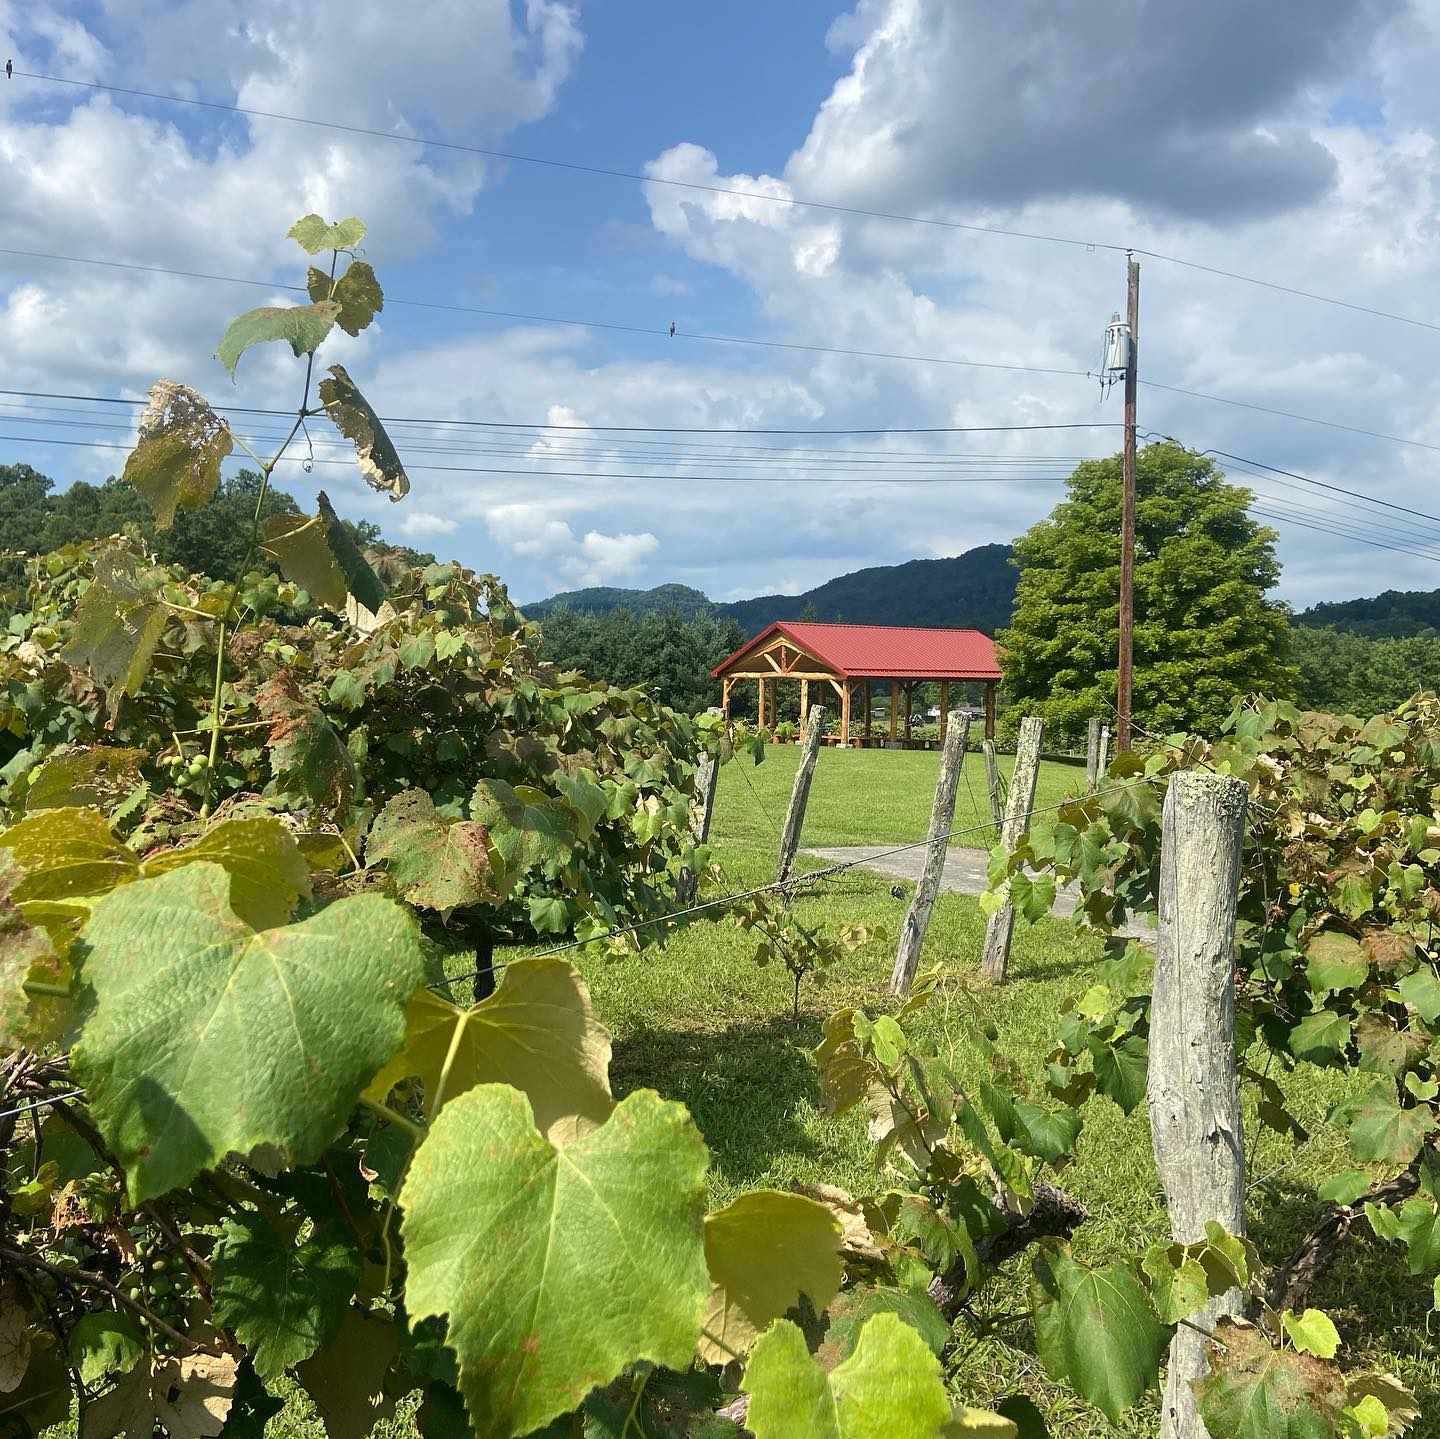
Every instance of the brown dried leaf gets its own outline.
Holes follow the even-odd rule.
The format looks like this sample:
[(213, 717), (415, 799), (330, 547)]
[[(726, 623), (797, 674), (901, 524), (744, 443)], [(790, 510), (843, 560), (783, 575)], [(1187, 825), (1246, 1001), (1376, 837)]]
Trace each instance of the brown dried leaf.
[(222, 1433), (233, 1401), (238, 1365), (234, 1356), (202, 1354), (139, 1363), (114, 1388), (86, 1408), (80, 1428), (80, 1439), (112, 1439), (123, 1434), (128, 1439), (151, 1439), (158, 1425), (163, 1427), (172, 1439), (209, 1439)]
[(345, 436), (354, 442), (360, 471), (370, 487), (390, 494), (392, 501), (397, 501), (409, 493), (410, 483), (397, 452), (376, 413), (340, 364), (330, 366), (330, 378), (320, 382), (319, 394), (327, 414)]
[(18, 1388), (29, 1366), (31, 1347), (28, 1329), (28, 1310), (24, 1302), (24, 1295), (18, 1280), (6, 1277), (0, 1284), (0, 1394), (10, 1393)]

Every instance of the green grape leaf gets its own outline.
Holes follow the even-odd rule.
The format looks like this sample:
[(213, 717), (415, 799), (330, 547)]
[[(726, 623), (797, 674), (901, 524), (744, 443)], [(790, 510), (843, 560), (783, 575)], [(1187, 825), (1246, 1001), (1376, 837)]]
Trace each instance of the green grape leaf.
[(1089, 1041), (1097, 1090), (1110, 1098), (1128, 1115), (1145, 1100), (1148, 1069), (1148, 1043), (1144, 1037), (1132, 1034), (1108, 1044), (1094, 1038)]
[(357, 217), (350, 217), (328, 224), (319, 214), (311, 213), (294, 222), (286, 237), (296, 240), (311, 256), (327, 249), (353, 249), (363, 241), (367, 227)]
[(1212, 1439), (1333, 1439), (1340, 1410), (1348, 1399), (1338, 1371), (1332, 1364), (1299, 1352), (1275, 1350), (1258, 1330), (1223, 1318), (1216, 1325), (1217, 1344), (1209, 1350), (1210, 1373), (1192, 1382), (1199, 1412)]
[(1361, 1015), (1355, 1025), (1355, 1040), (1359, 1055), (1359, 1068), (1367, 1072), (1400, 1075), (1413, 1065), (1429, 1046), (1430, 1037), (1422, 1032), (1398, 1028), (1392, 1018), (1371, 1012)]
[(226, 1220), (213, 1259), (212, 1302), (215, 1322), (235, 1333), (248, 1350), (257, 1374), (268, 1379), (307, 1359), (338, 1332), (361, 1277), (361, 1257), (350, 1240), (335, 1225), (322, 1224), (301, 1244), (281, 1236), (257, 1211), (243, 1210)]
[(145, 1354), (145, 1342), (136, 1326), (126, 1313), (98, 1310), (84, 1314), (75, 1324), (69, 1336), (69, 1357), (85, 1385), (93, 1385), (109, 1375), (129, 1373)]
[(1353, 1405), (1367, 1398), (1374, 1398), (1382, 1404), (1388, 1415), (1388, 1433), (1395, 1435), (1404, 1433), (1421, 1415), (1421, 1410), (1412, 1392), (1395, 1376), (1384, 1372), (1373, 1371), (1347, 1374), (1345, 1378), (1347, 1397)]
[(705, 1217), (705, 1249), (712, 1285), (703, 1316), (698, 1353), (703, 1362), (723, 1365), (743, 1355), (763, 1329), (798, 1303), (803, 1293), (817, 1314), (823, 1311), (838, 1291), (844, 1273), (839, 1254), (841, 1235), (840, 1226), (827, 1207), (801, 1195), (758, 1189), (741, 1195), (725, 1208)]
[(402, 1041), (404, 1001), (422, 977), (424, 960), (415, 923), (399, 907), (374, 894), (344, 898), (300, 923), (256, 934), (230, 908), (230, 877), (222, 867), (201, 861), (124, 887), (100, 903), (85, 930), (83, 975), (94, 996), (74, 1056), (77, 1077), (87, 1090), (94, 1120), (125, 1168), (132, 1203), (162, 1195), (233, 1154), (270, 1146), (286, 1165), (316, 1157), (343, 1124), (364, 1086)]
[(1091, 1269), (1078, 1263), (1058, 1248), (1035, 1255), (1035, 1330), (1038, 1356), (1051, 1378), (1068, 1381), (1081, 1395), (1101, 1409), (1113, 1424), (1155, 1382), (1171, 1331), (1157, 1319), (1133, 1264), (1123, 1260)]
[(68, 1001), (57, 996), (36, 997), (25, 990), (27, 982), (63, 987), (66, 979), (54, 947), (46, 931), (29, 925), (10, 895), (24, 876), (8, 851), (0, 848), (0, 1051), (38, 1047), (60, 1030), (71, 1008)]
[(938, 1362), (918, 1334), (893, 1313), (881, 1313), (865, 1323), (851, 1356), (827, 1375), (810, 1355), (802, 1331), (788, 1320), (777, 1320), (754, 1344), (741, 1384), (750, 1397), (746, 1428), (759, 1439), (939, 1439), (951, 1417), (951, 1407)]
[(1303, 1017), (1290, 1032), (1287, 1043), (1291, 1053), (1298, 1059), (1323, 1067), (1334, 1063), (1344, 1051), (1350, 1039), (1351, 1027), (1348, 1020), (1331, 1010), (1322, 1010)]
[(552, 798), (530, 785), (512, 787), (500, 779), (483, 779), (474, 791), (470, 806), (472, 818), (485, 826), (509, 876), (517, 880), (534, 867), (550, 875), (557, 874), (577, 843), (574, 816), (567, 803)]
[(393, 1414), (396, 1402), (385, 1381), (399, 1353), (399, 1335), (394, 1320), (365, 1316), (350, 1307), (336, 1337), (297, 1367), (296, 1378), (317, 1409), (329, 1439), (366, 1439), (378, 1423)]
[(386, 591), (378, 577), (340, 520), (324, 491), (318, 491), (317, 506), (328, 546), (343, 574), (348, 591), (363, 607), (377, 613), (385, 603)]
[(1148, 1280), (1152, 1300), (1161, 1322), (1172, 1324), (1195, 1313), (1207, 1304), (1210, 1296), (1205, 1271), (1196, 1258), (1185, 1252), (1185, 1245), (1156, 1245), (1147, 1250), (1142, 1261), (1142, 1269)]
[(410, 483), (398, 454), (380, 419), (343, 367), (337, 364), (329, 368), (330, 377), (320, 382), (319, 395), (327, 415), (355, 446), (358, 466), (363, 477), (373, 489), (389, 493), (392, 501), (399, 501), (409, 492)]
[(270, 515), (265, 522), (263, 548), (274, 560), (285, 577), (306, 590), (317, 604), (334, 611), (343, 612), (348, 589), (344, 574), (328, 544), (324, 519), (288, 511)]
[(1406, 1245), (1408, 1270), (1412, 1276), (1433, 1273), (1440, 1269), (1440, 1215), (1433, 1200), (1414, 1195), (1401, 1205), (1398, 1218), (1398, 1238)]
[[(577, 1406), (593, 1388), (611, 1382), (626, 1366), (643, 1360), (681, 1370), (688, 1365), (699, 1331), (701, 1310), (709, 1285), (701, 1234), (707, 1150), (685, 1108), (643, 1090), (627, 1096), (603, 1125), (559, 1152), (537, 1131), (528, 1099), (509, 1087), (487, 1083), (446, 1104), (415, 1153), (402, 1196), (407, 1309), (412, 1321), (447, 1314), (447, 1343), (459, 1359), (461, 1389), (476, 1432), (499, 1439), (524, 1435)], [(483, 1302), (492, 1293), (512, 1296), (509, 1303)]]
[(124, 695), (136, 693), (148, 673), (167, 620), (167, 611), (149, 574), (142, 575), (136, 558), (120, 549), (106, 550), (96, 562), (93, 581), (80, 600), (69, 639), (59, 652), (62, 660), (87, 670), (106, 693), (110, 713), (115, 714)]
[(1381, 1162), (1407, 1164), (1413, 1159), (1436, 1124), (1435, 1112), (1428, 1104), (1403, 1109), (1396, 1103), (1394, 1085), (1378, 1083), (1366, 1094), (1350, 1104), (1344, 1112), (1348, 1122), (1348, 1136), (1352, 1155), (1358, 1163)]
[(502, 898), (507, 892), (498, 856), (492, 849), (484, 825), (473, 821), (443, 819), (437, 814), (433, 800), (423, 789), (408, 789), (394, 796), (377, 816), (366, 841), (366, 860), (371, 864), (383, 861), (403, 898), (410, 904), (439, 911), (443, 920), (456, 908)]
[(142, 782), (141, 766), (150, 759), (150, 752), (144, 749), (106, 746), (60, 747), (50, 752), (40, 767), (30, 772), (23, 802), (27, 813), (53, 808), (91, 807), (101, 810), (111, 810), (131, 795)]
[(1336, 1174), (1322, 1184), (1317, 1191), (1317, 1197), (1325, 1201), (1346, 1206), (1351, 1205), (1370, 1189), (1373, 1181), (1371, 1175), (1367, 1171), (1351, 1169)]
[(407, 1006), (405, 1044), (378, 1074), (368, 1093), (382, 1099), (397, 1082), (410, 1076), (421, 1079), (429, 1111), (433, 1116), (442, 1073), (446, 1076), (442, 1104), (481, 1084), (507, 1084), (526, 1093), (539, 1129), (557, 1144), (603, 1124), (615, 1106), (608, 1086), (611, 1036), (594, 1014), (587, 988), (578, 971), (561, 957), (522, 958), (508, 964), (494, 993), (467, 1009), (456, 1006), (428, 989), (417, 989)]
[(312, 301), (335, 300), (341, 307), (337, 322), (346, 333), (356, 336), (372, 322), (375, 315), (383, 309), (383, 294), (371, 264), (361, 260), (354, 260), (333, 287), (330, 275), (315, 267), (309, 269), (307, 275), (307, 289)]
[(574, 902), (559, 896), (531, 895), (527, 902), (529, 922), (538, 934), (563, 934), (571, 928), (575, 911)]
[(1432, 1024), (1440, 1015), (1440, 979), (1432, 968), (1423, 968), (1402, 978), (1397, 986), (1402, 999), (1428, 1024)]
[(239, 357), (251, 346), (257, 343), (279, 340), (288, 342), (297, 357), (313, 353), (326, 339), (340, 314), (341, 306), (332, 300), (312, 304), (283, 307), (261, 307), (248, 311), (232, 321), (214, 353), (234, 380)]
[(260, 712), (270, 723), (267, 744), (277, 787), (331, 813), (345, 812), (354, 796), (357, 778), (353, 757), (322, 711), (301, 697), (291, 676), (281, 673), (261, 686), (255, 697)]
[(252, 1365), (247, 1358), (241, 1360), (231, 1408), (224, 1432), (225, 1439), (264, 1439), (267, 1424), (284, 1406), (283, 1401), (270, 1393), (256, 1374)]
[(1299, 1314), (1287, 1310), (1281, 1315), (1283, 1329), (1297, 1351), (1325, 1359), (1332, 1359), (1339, 1348), (1340, 1338), (1333, 1322), (1323, 1311), (1311, 1308)]
[(230, 876), (230, 904), (236, 915), (257, 931), (286, 924), (300, 898), (311, 898), (312, 891), (309, 868), (293, 835), (277, 817), (260, 817), (224, 820), (182, 847), (151, 856), (141, 866), (142, 876), (152, 877), (192, 863), (207, 861), (219, 864)]
[(149, 389), (149, 403), (139, 420), (137, 445), (128, 458), (123, 475), (150, 504), (158, 531), (172, 526), (177, 506), (195, 509), (211, 498), (219, 485), (221, 463), (234, 449), (230, 429), (197, 391), (171, 380), (161, 380)]
[(951, 1327), (928, 1294), (920, 1291), (888, 1286), (861, 1286), (844, 1290), (829, 1307), (829, 1325), (817, 1357), (824, 1368), (832, 1369), (852, 1354), (865, 1323), (876, 1313), (894, 1313), (918, 1333), (933, 1354), (940, 1357), (950, 1338)]

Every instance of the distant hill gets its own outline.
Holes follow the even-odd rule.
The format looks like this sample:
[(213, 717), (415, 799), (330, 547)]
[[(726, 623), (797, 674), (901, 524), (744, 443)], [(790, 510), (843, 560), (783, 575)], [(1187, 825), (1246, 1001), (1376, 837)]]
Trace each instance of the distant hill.
[(678, 610), (687, 618), (710, 615), (718, 608), (700, 591), (684, 585), (671, 583), (644, 590), (609, 587), (594, 587), (563, 593), (520, 607), (527, 618), (542, 619), (552, 610), (565, 609), (578, 613), (602, 616), (622, 608), (637, 616)]
[(710, 602), (699, 590), (673, 583), (642, 591), (599, 586), (567, 593), (521, 607), (529, 618), (540, 618), (557, 607), (602, 616), (622, 607), (637, 615), (677, 608), (688, 616), (705, 614), (734, 619), (748, 635), (757, 633), (773, 620), (811, 619), (858, 623), (977, 628), (990, 635), (1009, 621), (1019, 571), (1010, 563), (1013, 552), (1008, 545), (983, 545), (956, 557), (910, 561), (898, 565), (872, 567), (839, 577), (798, 595), (771, 595), (727, 603)]
[(1440, 630), (1440, 590), (1424, 591), (1392, 591), (1370, 598), (1318, 603), (1294, 616), (1294, 623), (1310, 627), (1330, 626), (1343, 631), (1374, 638), (1410, 637)]

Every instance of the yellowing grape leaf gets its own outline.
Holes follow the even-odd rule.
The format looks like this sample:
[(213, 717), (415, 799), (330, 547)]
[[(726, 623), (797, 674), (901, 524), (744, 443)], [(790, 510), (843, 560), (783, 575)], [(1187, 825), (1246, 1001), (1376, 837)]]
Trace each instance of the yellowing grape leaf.
[(158, 582), (150, 575), (142, 574), (136, 558), (121, 549), (106, 550), (96, 562), (93, 581), (78, 604), (70, 636), (59, 655), (70, 664), (86, 669), (106, 692), (109, 709), (114, 715), (124, 694), (136, 692), (148, 673), (166, 623), (167, 611), (158, 594)]
[(212, 497), (218, 487), (221, 464), (234, 448), (229, 427), (194, 389), (169, 379), (157, 382), (149, 391), (150, 401), (139, 421), (137, 446), (127, 459), (123, 478), (133, 484), (151, 506), (158, 531), (170, 528), (178, 505), (194, 509)]
[(90, 807), (109, 811), (131, 795), (142, 780), (141, 767), (151, 756), (144, 749), (106, 746), (82, 747), (63, 747), (49, 753), (41, 766), (30, 773), (23, 803), (28, 814), (47, 808)]
[(341, 309), (337, 322), (345, 332), (355, 337), (372, 322), (375, 315), (383, 309), (383, 294), (373, 269), (368, 262), (356, 259), (333, 285), (329, 274), (312, 266), (307, 273), (307, 290), (312, 301), (333, 300), (340, 304)]
[(434, 1114), (443, 1071), (445, 1076), (443, 1103), (481, 1084), (509, 1084), (527, 1094), (537, 1125), (554, 1144), (564, 1142), (605, 1122), (613, 1108), (608, 1079), (612, 1039), (593, 1012), (587, 987), (576, 969), (560, 957), (524, 958), (508, 964), (494, 993), (466, 1010), (425, 989), (416, 990), (407, 1008), (405, 1046), (382, 1070), (368, 1092), (380, 1099), (402, 1078), (418, 1077), (425, 1088), (427, 1111)]
[(217, 864), (197, 862), (121, 888), (98, 905), (84, 932), (83, 978), (94, 994), (74, 1055), (76, 1075), (88, 1093), (92, 1116), (124, 1167), (132, 1203), (162, 1195), (227, 1157), (270, 1146), (286, 1164), (314, 1158), (342, 1126), (361, 1091), (403, 1039), (403, 1004), (423, 975), (423, 957), (414, 920), (388, 900), (370, 894), (343, 899), (298, 924), (256, 933), (230, 907), (231, 876)]
[(1274, 1349), (1258, 1330), (1225, 1318), (1216, 1324), (1215, 1337), (1219, 1342), (1209, 1349), (1210, 1373), (1191, 1382), (1200, 1414), (1212, 1439), (1314, 1439), (1335, 1433), (1339, 1412), (1348, 1399), (1340, 1372), (1334, 1365), (1304, 1353)]
[(408, 1270), (405, 1299), (412, 1323), (432, 1315), (448, 1316), (446, 1342), (458, 1359), (462, 1394), (476, 1433), (495, 1439), (525, 1435), (578, 1406), (590, 1391), (615, 1379), (627, 1365), (643, 1361), (678, 1369), (687, 1368), (698, 1336), (702, 1304), (709, 1287), (702, 1236), (706, 1148), (686, 1109), (644, 1090), (629, 1095), (600, 1127), (559, 1152), (539, 1134), (525, 1095), (503, 1085), (482, 1085), (446, 1104), (417, 1150), (401, 1195), (403, 1241)]
[[(22, 875), (7, 850), (0, 849), (0, 1052), (26, 1047), (37, 1047), (57, 1032), (69, 1010), (69, 1002), (58, 996), (36, 996), (26, 992), (26, 984), (37, 982), (62, 988), (65, 977), (53, 945), (45, 931), (29, 926), (10, 895)], [(0, 1389), (6, 1387), (0, 1377)]]
[(278, 818), (266, 816), (223, 821), (183, 847), (152, 856), (142, 863), (142, 875), (152, 877), (195, 862), (208, 861), (221, 865), (230, 876), (230, 904), (235, 913), (254, 929), (263, 930), (286, 923), (300, 898), (311, 897), (310, 870), (293, 835)]
[(297, 357), (311, 353), (327, 338), (340, 313), (341, 306), (333, 300), (305, 305), (282, 307), (261, 307), (242, 314), (231, 323), (214, 353), (234, 380), (239, 357), (253, 344), (281, 339), (289, 344)]
[(80, 1427), (80, 1439), (151, 1439), (158, 1427), (163, 1427), (172, 1439), (204, 1439), (221, 1434), (230, 1410), (236, 1382), (237, 1360), (229, 1355), (201, 1354), (180, 1357), (158, 1357), (150, 1362), (141, 1362), (124, 1375), (115, 1387), (87, 1406)]
[(337, 364), (329, 367), (330, 378), (320, 381), (319, 394), (328, 416), (342, 433), (355, 444), (358, 465), (363, 477), (372, 488), (389, 493), (392, 501), (399, 501), (409, 492), (410, 483), (397, 452), (378, 416), (343, 367)]
[(285, 577), (305, 589), (318, 604), (335, 611), (343, 610), (348, 591), (344, 575), (327, 541), (323, 519), (294, 512), (282, 512), (271, 515), (265, 522), (263, 548), (274, 560)]
[(355, 216), (328, 223), (318, 214), (310, 213), (296, 221), (286, 235), (295, 240), (311, 255), (327, 249), (350, 249), (360, 244), (366, 233), (366, 225)]
[(844, 1273), (840, 1257), (841, 1228), (826, 1206), (796, 1194), (761, 1189), (743, 1194), (725, 1208), (705, 1217), (705, 1249), (712, 1285), (705, 1307), (698, 1353), (703, 1362), (723, 1365), (743, 1355), (764, 1328), (807, 1296), (815, 1312), (821, 1314), (838, 1291)]
[(490, 845), (485, 827), (475, 821), (445, 820), (437, 814), (433, 801), (425, 791), (411, 788), (393, 797), (376, 818), (366, 841), (367, 863), (384, 862), (402, 896), (413, 905), (438, 910), (445, 919), (455, 908), (501, 898), (508, 892), (499, 876), (500, 862)]
[(1286, 1334), (1298, 1351), (1326, 1359), (1333, 1358), (1340, 1345), (1339, 1335), (1333, 1322), (1324, 1311), (1311, 1308), (1299, 1314), (1286, 1310), (1282, 1316), (1282, 1325)]
[(569, 805), (528, 784), (513, 787), (501, 780), (492, 778), (480, 781), (473, 794), (470, 807), (472, 817), (486, 827), (490, 841), (501, 856), (506, 873), (516, 880), (534, 867), (554, 876), (571, 854), (576, 841), (575, 816)]
[(15, 886), (11, 896), (22, 909), (41, 901), (65, 901), (101, 896), (139, 876), (139, 861), (127, 847), (115, 839), (103, 814), (84, 807), (43, 810), (0, 832), (0, 849), (7, 849), (24, 876)]
[(278, 788), (332, 814), (347, 809), (354, 795), (357, 779), (353, 757), (321, 709), (301, 697), (291, 677), (282, 673), (260, 686), (256, 696), (257, 707), (271, 726), (268, 736), (270, 762)]
[(926, 1439), (940, 1439), (951, 1418), (951, 1407), (938, 1362), (918, 1334), (893, 1313), (882, 1313), (867, 1321), (851, 1356), (827, 1375), (809, 1354), (802, 1331), (788, 1320), (778, 1320), (754, 1343), (741, 1385), (751, 1397), (746, 1424), (755, 1439)]

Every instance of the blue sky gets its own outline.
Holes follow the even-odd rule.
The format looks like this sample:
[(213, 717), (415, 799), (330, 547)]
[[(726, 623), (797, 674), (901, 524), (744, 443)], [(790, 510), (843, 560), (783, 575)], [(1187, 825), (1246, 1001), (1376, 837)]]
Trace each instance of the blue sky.
[[(1123, 301), (1123, 256), (537, 167), (15, 78), (0, 93), (0, 246), (295, 283), (304, 266), (283, 232), (299, 213), (359, 214), (371, 224), (366, 250), (390, 296), (679, 332), (670, 338), (389, 306), (371, 332), (333, 348), (385, 415), (498, 422), (508, 430), (396, 426), (415, 488), (397, 507), (370, 493), (318, 432), (315, 476), (286, 464), (280, 482), (306, 502), (319, 477), (342, 512), (378, 519), (391, 535), (504, 576), (522, 601), (585, 584), (690, 583), (719, 598), (805, 588), (844, 571), (1010, 539), (1049, 510), (1075, 457), (1115, 448), (1114, 428), (846, 438), (624, 434), (604, 426), (778, 429), (1115, 424), (1120, 403), (1083, 378), (700, 341), (699, 334), (1064, 370), (1092, 368), (1106, 319)], [(850, 5), (633, 6), (609, 0), (444, 0), (409, 8), (355, 0), (343, 25), (289, 0), (108, 0), (102, 5), (0, 0), (0, 45), (22, 71), (170, 93), (783, 197), (1130, 245), (1427, 320), (1438, 314), (1440, 101), (1431, 82), (1438, 0), (1281, 0), (1259, 12), (1237, 0), (1185, 8), (1148, 0), (983, 5), (977, 0), (862, 0)], [(1142, 261), (1142, 376), (1262, 409), (1143, 389), (1140, 425), (1440, 517), (1440, 403), (1435, 332), (1147, 258)], [(162, 375), (191, 383), (219, 403), (290, 407), (298, 373), (287, 351), (250, 352), (233, 388), (209, 353), (233, 314), (286, 293), (0, 255), (0, 387), (30, 393), (4, 398), (1, 461), (28, 460), (63, 483), (120, 469), (126, 424), (133, 410), (33, 399), (34, 392), (138, 398)], [(1332, 491), (1239, 473), (1281, 534), (1282, 596), (1294, 602), (1440, 584), (1440, 519), (1342, 504)], [(967, 483), (909, 481), (938, 465)]]

